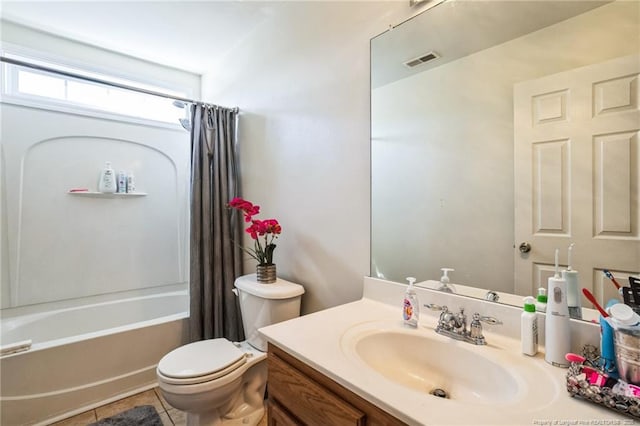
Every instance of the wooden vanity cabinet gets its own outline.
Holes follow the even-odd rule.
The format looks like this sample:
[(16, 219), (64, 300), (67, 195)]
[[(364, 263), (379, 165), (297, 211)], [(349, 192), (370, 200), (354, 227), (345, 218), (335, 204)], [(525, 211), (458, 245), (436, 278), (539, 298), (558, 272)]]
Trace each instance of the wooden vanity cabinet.
[(268, 351), (268, 426), (336, 426), (347, 425), (370, 426), (384, 426), (406, 425), (404, 423), (307, 365), (273, 344), (269, 344)]

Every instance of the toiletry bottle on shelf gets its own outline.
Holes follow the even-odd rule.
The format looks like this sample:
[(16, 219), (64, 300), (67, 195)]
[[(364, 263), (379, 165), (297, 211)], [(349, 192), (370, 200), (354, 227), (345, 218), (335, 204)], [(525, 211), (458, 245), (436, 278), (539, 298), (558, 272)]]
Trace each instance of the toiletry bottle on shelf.
[(524, 310), (521, 315), (521, 336), (522, 354), (532, 356), (538, 353), (538, 326), (535, 303), (535, 299), (530, 296), (524, 298)]
[(440, 268), (443, 273), (443, 274), (440, 279), (440, 285), (438, 288), (439, 291), (442, 291), (450, 293), (455, 293), (455, 287), (451, 284), (450, 283), (450, 279), (448, 275), (448, 272), (452, 272), (456, 270), (455, 269), (449, 268)]
[(135, 178), (133, 172), (129, 172), (127, 175), (126, 192), (129, 193), (134, 193), (135, 191)]
[(548, 295), (547, 308), (545, 320), (545, 360), (552, 365), (560, 367), (568, 367), (570, 363), (566, 360), (565, 355), (570, 352), (571, 344), (569, 313), (567, 302), (567, 289), (566, 282), (559, 273), (558, 260), (559, 249), (555, 250), (555, 272), (554, 276), (548, 279)]
[(127, 185), (127, 177), (126, 173), (122, 170), (120, 170), (117, 175), (117, 193), (126, 193)]
[(546, 312), (547, 302), (547, 296), (546, 289), (543, 287), (539, 287), (535, 305), (536, 307), (536, 311), (541, 312)]
[(109, 193), (115, 193), (117, 189), (117, 186), (115, 173), (109, 161), (105, 162), (105, 167), (101, 173), (99, 180), (98, 187), (98, 192)]
[(413, 289), (413, 285), (416, 279), (412, 277), (408, 277), (407, 280), (409, 284), (404, 296), (403, 307), (403, 317), (404, 323), (413, 327), (417, 327), (419, 318), (419, 304), (417, 296), (415, 290)]
[(567, 301), (570, 317), (573, 318), (582, 319), (581, 298), (581, 293), (578, 280), (578, 272), (572, 269), (571, 265), (572, 261), (572, 250), (574, 245), (572, 242), (568, 249), (568, 265), (567, 269), (562, 271), (562, 278), (567, 282)]

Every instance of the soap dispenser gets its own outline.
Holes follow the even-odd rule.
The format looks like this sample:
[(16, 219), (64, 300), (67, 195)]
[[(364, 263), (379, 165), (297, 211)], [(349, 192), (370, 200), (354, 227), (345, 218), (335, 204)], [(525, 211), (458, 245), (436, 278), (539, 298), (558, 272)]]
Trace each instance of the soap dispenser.
[(416, 292), (413, 288), (413, 284), (415, 283), (416, 279), (413, 277), (408, 277), (406, 278), (409, 283), (407, 290), (405, 292), (403, 304), (403, 317), (404, 323), (410, 326), (414, 327), (418, 327), (419, 313), (419, 304)]
[(443, 274), (440, 279), (440, 285), (437, 290), (446, 292), (451, 293), (455, 293), (455, 288), (452, 284), (448, 284), (450, 283), (449, 275), (448, 277), (448, 272), (452, 272), (456, 270), (455, 269), (449, 268), (440, 268), (443, 273)]
[(566, 360), (565, 355), (570, 352), (571, 344), (569, 313), (567, 301), (567, 282), (560, 276), (558, 265), (558, 257), (559, 249), (555, 250), (555, 276), (548, 278), (548, 296), (545, 323), (545, 360), (552, 365), (560, 367), (568, 367), (570, 363)]

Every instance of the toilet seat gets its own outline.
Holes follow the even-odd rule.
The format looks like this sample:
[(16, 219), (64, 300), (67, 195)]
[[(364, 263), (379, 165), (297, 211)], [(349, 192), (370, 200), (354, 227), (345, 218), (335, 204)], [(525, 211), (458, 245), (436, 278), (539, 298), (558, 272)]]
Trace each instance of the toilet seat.
[(158, 364), (157, 371), (163, 382), (168, 384), (183, 385), (196, 384), (214, 380), (227, 375), (236, 370), (247, 362), (246, 354), (227, 339), (219, 338), (195, 342), (178, 348), (164, 356)]

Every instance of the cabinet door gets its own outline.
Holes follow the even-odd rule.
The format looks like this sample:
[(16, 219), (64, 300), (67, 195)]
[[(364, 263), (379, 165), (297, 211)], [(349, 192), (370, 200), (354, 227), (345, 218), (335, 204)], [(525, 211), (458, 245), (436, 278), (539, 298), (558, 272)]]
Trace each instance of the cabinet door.
[[(342, 425), (375, 426), (408, 426), (405, 423), (342, 386), (330, 378), (314, 369), (285, 351), (270, 343), (268, 350), (268, 385), (270, 426), (278, 425), (338, 426)], [(271, 423), (271, 416), (275, 416), (274, 423)]]
[(365, 426), (366, 417), (364, 413), (326, 389), (316, 382), (289, 365), (277, 356), (270, 355), (268, 359), (269, 377), (269, 395), (278, 401), (285, 403), (293, 415), (300, 419), (302, 424), (313, 425), (326, 425), (339, 426), (344, 425)]
[(271, 400), (268, 403), (268, 426), (298, 426), (301, 424), (283, 408), (277, 403)]

